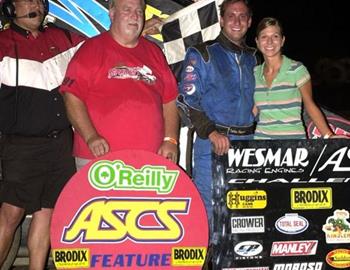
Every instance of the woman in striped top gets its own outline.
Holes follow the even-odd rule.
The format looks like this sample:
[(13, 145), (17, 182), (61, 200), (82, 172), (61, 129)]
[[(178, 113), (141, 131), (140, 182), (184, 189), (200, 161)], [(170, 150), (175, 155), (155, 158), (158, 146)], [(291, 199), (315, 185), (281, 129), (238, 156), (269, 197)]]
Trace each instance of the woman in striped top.
[(283, 55), (281, 50), (285, 41), (281, 24), (276, 18), (263, 18), (258, 25), (257, 32), (256, 43), (264, 58), (264, 63), (256, 67), (254, 72), (256, 81), (256, 87), (254, 96), (258, 117), (258, 121), (254, 139), (306, 139), (306, 133), (302, 118), (302, 104), (324, 138), (328, 138), (334, 135), (320, 110), (314, 102), (312, 96), (312, 86), (309, 72), (303, 64), (293, 60)]

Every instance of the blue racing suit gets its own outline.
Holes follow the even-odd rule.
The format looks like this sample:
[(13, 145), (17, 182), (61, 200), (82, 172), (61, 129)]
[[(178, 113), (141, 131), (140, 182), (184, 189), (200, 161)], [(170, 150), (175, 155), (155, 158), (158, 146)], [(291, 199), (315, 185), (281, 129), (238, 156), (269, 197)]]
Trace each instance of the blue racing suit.
[(190, 121), (193, 125), (197, 134), (194, 144), (193, 157), (194, 155), (193, 179), (204, 201), (210, 225), (212, 217), (212, 157), (211, 144), (207, 136), (215, 130), (228, 136), (230, 140), (241, 140), (252, 139), (252, 135), (254, 130), (254, 116), (252, 112), (254, 103), (253, 96), (255, 86), (255, 82), (253, 70), (256, 64), (255, 49), (244, 47), (239, 47), (228, 40), (222, 32), (217, 39), (188, 49), (186, 55), (183, 66), (179, 87), (182, 104), (188, 109)]

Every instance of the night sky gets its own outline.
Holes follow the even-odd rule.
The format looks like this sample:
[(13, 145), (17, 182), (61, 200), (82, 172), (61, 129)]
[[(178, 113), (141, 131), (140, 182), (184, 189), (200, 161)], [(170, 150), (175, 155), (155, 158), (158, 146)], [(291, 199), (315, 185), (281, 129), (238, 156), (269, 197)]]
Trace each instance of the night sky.
[(256, 26), (261, 18), (268, 16), (276, 17), (282, 22), (286, 39), (284, 50), (284, 54), (296, 60), (303, 62), (309, 70), (312, 76), (315, 100), (325, 107), (327, 107), (333, 111), (340, 112), (350, 116), (350, 107), (348, 104), (350, 96), (350, 44), (348, 35), (350, 23), (350, 15), (346, 6), (346, 1), (324, 1), (298, 0), (294, 1), (284, 0), (250, 0), (253, 10), (253, 24), (247, 38), (247, 43), (252, 46), (255, 46), (255, 32)]

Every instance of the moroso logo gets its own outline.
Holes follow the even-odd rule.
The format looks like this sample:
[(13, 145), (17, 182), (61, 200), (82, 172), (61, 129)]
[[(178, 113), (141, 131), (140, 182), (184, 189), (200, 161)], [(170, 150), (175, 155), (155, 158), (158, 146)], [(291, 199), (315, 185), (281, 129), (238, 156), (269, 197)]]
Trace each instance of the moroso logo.
[[(184, 234), (184, 229), (181, 222), (178, 220), (177, 215), (188, 215), (191, 198), (177, 199), (142, 198), (138, 199), (132, 198), (101, 198), (94, 198), (82, 205), (73, 218), (69, 225), (65, 227), (62, 234), (61, 241), (67, 243), (74, 243), (80, 239), (81, 243), (119, 243), (129, 239), (134, 242), (152, 243), (161, 242), (177, 242), (181, 240)], [(153, 219), (152, 225), (146, 226), (142, 226), (144, 219)]]
[(204, 263), (206, 256), (206, 248), (204, 247), (175, 247), (177, 248), (172, 248), (172, 266), (202, 266)]
[(326, 262), (331, 266), (335, 268), (349, 268), (350, 266), (350, 250), (348, 249), (337, 249), (332, 251), (331, 251), (327, 254), (326, 258)]
[(280, 218), (275, 222), (275, 226), (278, 231), (285, 234), (298, 234), (305, 231), (308, 227), (309, 223), (307, 219), (295, 213), (290, 213)]
[(317, 209), (332, 209), (332, 188), (318, 188), (295, 188), (291, 189), (291, 207), (293, 210), (300, 209), (298, 210)]
[(95, 163), (90, 167), (89, 174), (89, 181), (92, 186), (98, 190), (104, 191), (105, 190), (132, 190), (151, 191), (155, 191), (159, 194), (169, 194), (173, 190), (180, 171), (172, 170), (167, 170), (165, 166), (157, 166), (145, 165), (140, 169), (136, 169), (132, 166), (126, 165), (123, 161), (119, 160), (111, 161), (103, 160)]
[(265, 191), (263, 190), (232, 190), (227, 193), (227, 207), (230, 209), (263, 209), (266, 207), (267, 203), (267, 196)]
[(322, 270), (323, 268), (323, 262), (303, 262), (299, 263), (283, 263), (275, 264), (273, 268), (273, 270)]
[(89, 249), (55, 249), (53, 250), (52, 251), (53, 259), (56, 267), (61, 268), (67, 269), (76, 268), (86, 268), (90, 267), (89, 260), (90, 262), (90, 253)]
[(238, 217), (231, 217), (231, 232), (232, 234), (251, 233), (263, 233), (265, 230), (264, 216), (242, 216)]
[(270, 255), (271, 257), (280, 256), (298, 256), (315, 255), (316, 253), (318, 242), (317, 240), (305, 240), (303, 241), (289, 241), (273, 242)]

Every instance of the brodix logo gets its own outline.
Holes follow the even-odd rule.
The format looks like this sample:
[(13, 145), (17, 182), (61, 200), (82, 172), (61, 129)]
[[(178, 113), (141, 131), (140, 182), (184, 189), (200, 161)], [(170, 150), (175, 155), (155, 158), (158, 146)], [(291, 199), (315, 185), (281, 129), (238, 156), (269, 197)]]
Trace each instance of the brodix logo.
[[(179, 199), (169, 199), (149, 198), (145, 199), (125, 198), (103, 198), (94, 198), (82, 205), (73, 218), (69, 226), (65, 227), (62, 234), (61, 241), (67, 243), (72, 243), (78, 241), (79, 237), (81, 243), (113, 243), (122, 242), (128, 239), (134, 242), (150, 242), (155, 243), (174, 242), (179, 242), (182, 238), (184, 234), (184, 229), (181, 222), (177, 219), (177, 215), (184, 215), (188, 214), (191, 198)], [(144, 225), (143, 218), (153, 219), (152, 225)]]
[(90, 253), (89, 249), (53, 249), (52, 252), (52, 256), (56, 267), (59, 268), (63, 269), (79, 268), (79, 269), (83, 268), (87, 268), (91, 265), (89, 263), (90, 257)]
[(332, 188), (318, 188), (295, 188), (291, 189), (291, 208), (294, 210), (298, 209), (302, 210), (311, 209), (332, 209)]
[(167, 170), (165, 166), (156, 166), (146, 165), (138, 170), (131, 166), (125, 164), (123, 161), (119, 160), (111, 161), (103, 160), (97, 162), (92, 165), (89, 171), (89, 182), (95, 189), (103, 191), (106, 190), (132, 190), (155, 191), (159, 194), (168, 194), (172, 192), (179, 174), (179, 171), (173, 170)]

